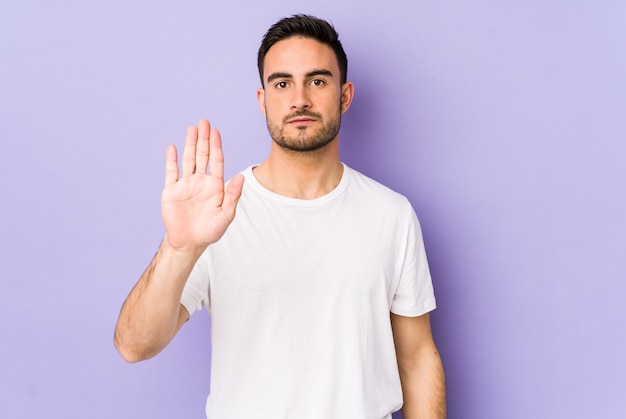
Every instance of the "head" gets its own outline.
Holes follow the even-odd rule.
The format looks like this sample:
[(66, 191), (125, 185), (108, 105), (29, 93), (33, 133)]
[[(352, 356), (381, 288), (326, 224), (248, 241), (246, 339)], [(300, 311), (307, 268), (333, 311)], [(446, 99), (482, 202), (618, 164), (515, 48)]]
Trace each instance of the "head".
[(257, 90), (257, 98), (262, 111), (266, 118), (268, 129), (275, 145), (285, 152), (307, 153), (329, 150), (328, 146), (335, 144), (330, 150), (337, 150), (337, 141), (342, 115), (349, 108), (353, 95), (353, 84), (346, 81), (347, 60), (335, 30), (326, 21), (309, 16), (297, 15), (282, 20), (271, 27), (265, 37), (259, 50), (259, 70), (263, 87)]
[(264, 77), (264, 65), (265, 57), (270, 48), (278, 42), (293, 37), (297, 37), (310, 38), (327, 45), (334, 51), (340, 71), (340, 78), (341, 84), (346, 83), (348, 62), (347, 57), (338, 36), (338, 34), (332, 25), (326, 21), (309, 15), (299, 14), (286, 18), (282, 19), (270, 27), (263, 39), (258, 52), (258, 69), (261, 80), (262, 86), (265, 86)]
[(283, 19), (271, 27), (265, 36), (259, 50), (259, 72), (263, 86), (257, 92), (257, 99), (267, 122), (267, 126), (274, 143), (284, 151), (300, 153), (323, 152), (332, 144), (336, 147), (342, 115), (350, 106), (354, 89), (352, 83), (346, 81), (347, 59), (335, 30), (325, 21), (311, 16), (298, 15)]

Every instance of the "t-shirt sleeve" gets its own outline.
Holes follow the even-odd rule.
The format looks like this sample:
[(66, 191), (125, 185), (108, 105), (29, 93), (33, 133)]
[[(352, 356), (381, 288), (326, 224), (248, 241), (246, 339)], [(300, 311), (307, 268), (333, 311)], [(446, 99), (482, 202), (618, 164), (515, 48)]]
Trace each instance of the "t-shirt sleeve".
[(208, 251), (205, 251), (198, 260), (191, 272), (184, 288), (180, 303), (186, 308), (190, 315), (204, 307), (209, 308), (209, 284)]
[(414, 211), (411, 206), (405, 233), (404, 248), (401, 253), (403, 257), (401, 264), (399, 283), (392, 301), (391, 312), (398, 315), (410, 317), (416, 317), (436, 309), (436, 302), (422, 235), (420, 224)]

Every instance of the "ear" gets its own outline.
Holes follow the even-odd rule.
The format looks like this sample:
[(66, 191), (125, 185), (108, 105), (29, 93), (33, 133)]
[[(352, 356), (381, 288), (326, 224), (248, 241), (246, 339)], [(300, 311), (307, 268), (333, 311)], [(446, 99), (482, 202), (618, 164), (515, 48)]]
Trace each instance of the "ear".
[(347, 82), (342, 85), (341, 90), (341, 112), (342, 114), (346, 112), (350, 106), (351, 103), (354, 96), (354, 86), (352, 82)]
[(267, 117), (265, 104), (264, 93), (264, 89), (260, 87), (257, 91), (257, 100), (262, 113), (266, 117)]

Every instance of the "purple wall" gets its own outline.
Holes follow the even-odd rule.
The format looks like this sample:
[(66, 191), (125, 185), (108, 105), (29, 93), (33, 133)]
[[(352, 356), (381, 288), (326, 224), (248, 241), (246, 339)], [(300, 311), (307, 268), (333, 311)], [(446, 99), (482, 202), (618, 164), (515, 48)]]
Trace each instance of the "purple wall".
[(278, 18), (301, 10), (334, 20), (351, 60), (350, 77), (356, 84), (355, 104), (343, 121), (342, 148), (344, 161), (410, 197), (422, 221), (439, 303), (433, 318), (434, 329), (447, 369), (450, 418), (626, 418), (626, 303), (626, 46), (626, 3), (613, 1), (583, 2), (557, 1), (504, 2), (343, 1), (253, 3), (189, 1), (185, 2), (61, 1), (21, 0), (0, 4), (0, 191), (2, 198), (0, 225), (0, 418), (202, 418), (209, 373), (209, 316), (197, 314), (169, 347), (154, 360), (136, 365), (125, 364), (112, 347), (112, 332), (120, 304), (154, 253), (163, 233), (159, 210), (165, 147), (170, 142), (182, 143), (186, 127), (207, 116), (223, 133), (229, 175), (264, 158), (270, 143), (254, 98), (258, 83), (254, 57), (261, 35)]

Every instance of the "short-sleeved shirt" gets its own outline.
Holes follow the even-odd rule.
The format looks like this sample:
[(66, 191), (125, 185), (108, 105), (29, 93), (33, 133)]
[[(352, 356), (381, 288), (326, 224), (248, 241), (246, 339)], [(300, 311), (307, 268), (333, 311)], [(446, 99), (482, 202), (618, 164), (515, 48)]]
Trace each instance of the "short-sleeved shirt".
[(306, 419), (358, 417), (364, 419), (383, 419), (402, 406), (402, 394), (390, 321), (390, 312), (404, 316), (418, 316), (435, 309), (435, 299), (420, 227), (413, 208), (405, 197), (344, 165), (343, 175), (337, 187), (328, 194), (314, 200), (300, 200), (279, 195), (265, 188), (256, 180), (251, 167), (244, 171), (245, 183), (234, 220), (220, 241), (208, 247), (190, 275), (181, 301), (190, 314), (206, 306), (212, 317), (211, 391), (206, 404), (206, 416), (211, 419)]

